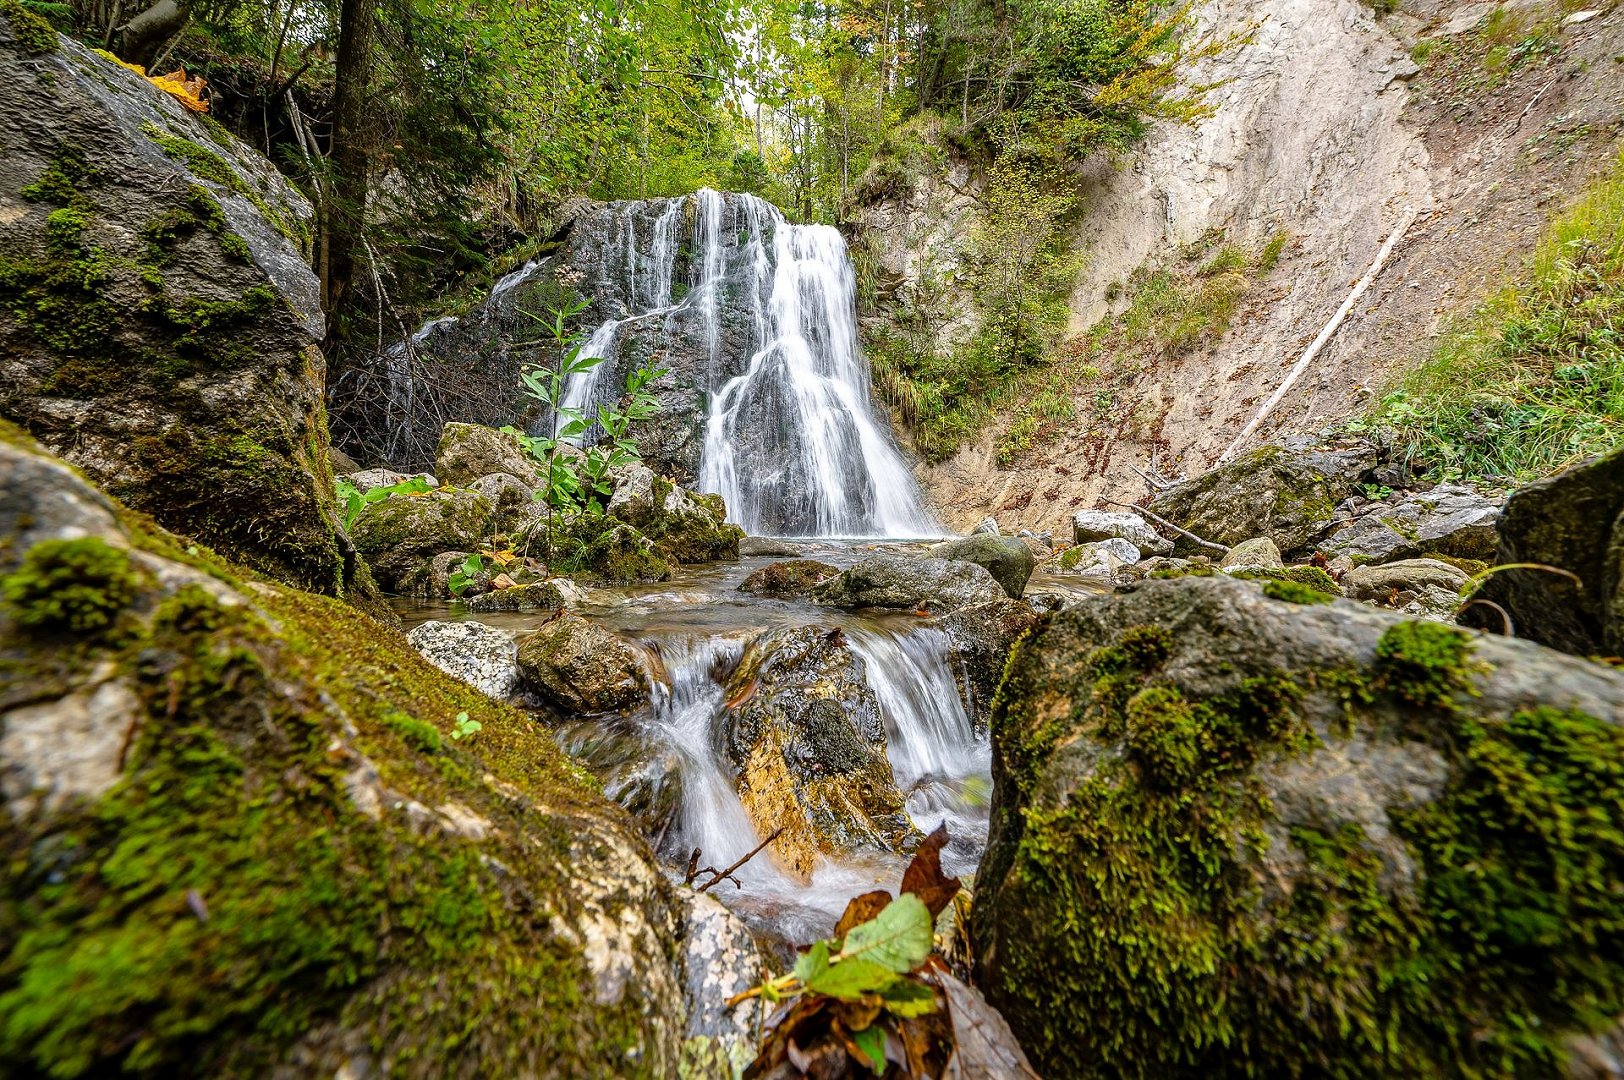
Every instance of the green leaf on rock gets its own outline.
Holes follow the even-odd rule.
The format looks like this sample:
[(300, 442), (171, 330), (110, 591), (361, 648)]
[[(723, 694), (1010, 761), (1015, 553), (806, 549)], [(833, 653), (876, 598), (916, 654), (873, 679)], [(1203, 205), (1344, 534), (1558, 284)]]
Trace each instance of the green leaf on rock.
[(876, 1025), (852, 1033), (852, 1038), (866, 1059), (869, 1066), (876, 1074), (884, 1072), (886, 1066), (884, 1049), (885, 1045), (885, 1034), (883, 1029)]

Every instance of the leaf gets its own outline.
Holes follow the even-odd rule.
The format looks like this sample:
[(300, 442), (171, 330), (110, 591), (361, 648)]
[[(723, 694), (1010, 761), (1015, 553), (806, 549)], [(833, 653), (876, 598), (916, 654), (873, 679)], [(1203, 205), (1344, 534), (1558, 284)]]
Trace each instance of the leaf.
[(920, 845), (903, 875), (901, 889), (902, 893), (916, 895), (925, 905), (933, 920), (948, 906), (961, 887), (960, 879), (947, 877), (941, 869), (940, 854), (949, 837), (944, 823), (938, 826)]
[(812, 977), (804, 983), (807, 992), (847, 1000), (854, 1000), (868, 994), (880, 993), (891, 987), (900, 977), (892, 970), (866, 959), (842, 959), (812, 973)]
[(846, 935), (841, 954), (842, 962), (858, 957), (899, 974), (910, 972), (929, 956), (933, 942), (933, 920), (923, 901), (916, 895), (909, 893), (895, 899), (873, 919), (854, 928)]
[(877, 1075), (885, 1070), (885, 1035), (883, 1030), (876, 1025), (861, 1030), (851, 1032), (852, 1040), (858, 1047), (870, 1068)]
[[(834, 930), (833, 937), (838, 940), (843, 939), (855, 927), (876, 917), (892, 900), (891, 894), (885, 890), (874, 890), (852, 898), (849, 902)], [(734, 704), (729, 702), (730, 707)]]
[(987, 1003), (979, 992), (943, 970), (934, 975), (948, 1002), (955, 1048), (943, 1074), (944, 1080), (977, 1080), (988, 1077), (1009, 1078), (1013, 1080), (1037, 1080), (1037, 1076), (1003, 1017)]
[(932, 988), (914, 980), (903, 978), (881, 992), (885, 1006), (892, 1014), (901, 1018), (908, 1018), (926, 1015), (937, 1009), (935, 992)]

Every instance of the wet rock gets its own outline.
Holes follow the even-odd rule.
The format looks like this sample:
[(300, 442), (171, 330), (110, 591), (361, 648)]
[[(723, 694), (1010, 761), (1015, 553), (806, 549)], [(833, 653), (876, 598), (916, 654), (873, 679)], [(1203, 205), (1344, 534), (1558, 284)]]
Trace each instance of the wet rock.
[(1073, 520), (1073, 535), (1075, 543), (1082, 544), (1120, 538), (1132, 543), (1142, 557), (1173, 554), (1174, 543), (1164, 539), (1139, 515), (1126, 512), (1112, 512), (1088, 510), (1075, 513)]
[(602, 784), (604, 795), (636, 818), (643, 835), (662, 837), (671, 829), (682, 803), (682, 760), (674, 747), (652, 735), (633, 718), (598, 714), (558, 723), (552, 730), (560, 746), (574, 759), (584, 764)]
[[(1284, 553), (1291, 554), (1312, 547), (1332, 526), (1337, 505), (1359, 490), (1360, 481), (1376, 464), (1376, 451), (1364, 446), (1344, 450), (1290, 449), (1280, 446), (1268, 446), (1247, 453), (1201, 477), (1176, 484), (1157, 494), (1148, 509), (1210, 542), (1233, 546), (1256, 536), (1269, 536)], [(1191, 541), (1182, 537), (1174, 541), (1178, 553), (1187, 554), (1196, 550)]]
[(469, 486), (479, 479), (493, 474), (504, 473), (522, 480), (536, 476), (535, 462), (514, 437), (496, 429), (477, 424), (450, 422), (442, 430), (435, 456), (435, 474), (443, 485)]
[(744, 531), (726, 522), (726, 507), (720, 496), (690, 492), (658, 476), (646, 466), (634, 465), (623, 475), (607, 505), (609, 515), (632, 526), (653, 541), (661, 556), (673, 562), (691, 564), (738, 558)]
[(1458, 603), (1459, 594), (1468, 581), (1468, 575), (1457, 567), (1433, 559), (1412, 559), (1377, 565), (1366, 565), (1353, 568), (1343, 575), (1340, 584), (1348, 596), (1360, 600), (1384, 602), (1396, 592), (1416, 592), (1427, 587), (1445, 589), (1454, 602)]
[(940, 629), (947, 634), (952, 644), (954, 656), (961, 668), (964, 694), (972, 719), (978, 731), (984, 730), (995, 693), (1002, 678), (1010, 651), (1019, 640), (1038, 625), (1038, 614), (1029, 603), (1019, 600), (1005, 599), (962, 609), (931, 621), (930, 625)]
[(920, 558), (896, 555), (876, 555), (868, 558), (813, 589), (810, 595), (815, 602), (835, 607), (856, 608), (868, 607), (913, 610), (923, 609), (943, 613), (974, 604), (985, 603), (1004, 598), (1007, 594), (986, 569), (973, 563), (933, 558)]
[(955, 539), (934, 545), (928, 550), (931, 557), (968, 562), (985, 568), (1011, 599), (1019, 599), (1036, 564), (1036, 556), (1023, 540), (982, 533)]
[(1273, 540), (1266, 537), (1261, 537), (1245, 541), (1233, 547), (1220, 558), (1219, 565), (1220, 569), (1228, 570), (1237, 569), (1279, 569), (1285, 567), (1280, 550)]
[(803, 548), (779, 538), (747, 536), (739, 541), (739, 557), (782, 557), (797, 558), (803, 555)]
[(438, 486), (438, 479), (427, 473), (408, 474), (382, 468), (376, 468), (350, 472), (343, 477), (363, 492), (374, 488), (394, 486), (415, 479), (423, 479), (430, 488)]
[[(1624, 448), (1512, 492), (1497, 525), (1498, 543), (1494, 561), (1501, 564), (1527, 562), (1556, 567), (1578, 576), (1579, 584), (1545, 570), (1524, 569), (1496, 572), (1474, 596), (1497, 603), (1510, 615), (1517, 636), (1581, 655), (1624, 655)], [(1503, 621), (1492, 609), (1479, 604), (1463, 612), (1462, 622), (1499, 632)]]
[[(1204, 1076), (1242, 1060), (1259, 1075), (1315, 1075), (1328, 1060), (1350, 1075), (1442, 1075), (1490, 1057), (1511, 1074), (1560, 1066), (1562, 1038), (1586, 1012), (1568, 971), (1595, 961), (1595, 934), (1611, 939), (1624, 852), (1612, 839), (1624, 816), (1617, 801), (1569, 778), (1624, 768), (1624, 674), (1520, 641), (1486, 637), (1349, 603), (1282, 603), (1257, 584), (1218, 576), (1145, 582), (1056, 611), (1017, 652), (992, 721), (995, 787), (991, 833), (972, 916), (984, 988), (1046, 1076)], [(1572, 860), (1597, 868), (1581, 899), (1531, 868)], [(1549, 829), (1553, 820), (1584, 822), (1573, 835)], [(1369, 1022), (1390, 1033), (1377, 1044), (1363, 1038)], [(1602, 979), (1624, 975), (1612, 958)], [(1334, 1014), (1304, 1002), (1339, 1002)], [(1549, 930), (1530, 938), (1529, 919)]]
[(1001, 536), (1001, 531), (995, 518), (989, 516), (981, 520), (971, 532), (972, 536), (982, 535)]
[(757, 1004), (745, 1000), (729, 1009), (726, 1000), (761, 983), (768, 973), (763, 958), (748, 927), (709, 894), (684, 890), (678, 901), (686, 905), (683, 927), (683, 992), (688, 1018), (683, 1049), (683, 1076), (730, 1077), (741, 1073), (757, 1055)]
[(565, 610), (519, 643), (518, 664), (525, 687), (566, 713), (597, 713), (629, 710), (647, 704), (655, 681), (664, 681), (663, 667), (647, 647)]
[(1463, 559), (1486, 560), (1494, 557), (1496, 541), (1495, 524), (1499, 516), (1499, 503), (1467, 487), (1440, 486), (1428, 492), (1394, 501), (1375, 504), (1346, 526), (1319, 543), (1319, 550), (1330, 556), (1347, 555), (1383, 562), (1435, 553)]
[[(34, 56), (7, 29), (0, 38), (0, 325), (0, 416), (14, 421), (134, 509), (277, 581), (358, 600), (374, 611), (386, 611), (338, 520), (327, 462), (328, 434), (323, 411), (324, 360), (317, 345), (325, 332), (317, 280), (305, 260), (313, 218), (310, 205), (270, 162), (216, 125), (205, 124), (143, 78), (66, 38)], [(50, 123), (39, 123), (39, 102), (49, 102)]]
[(352, 527), (356, 547), (368, 560), (381, 587), (401, 592), (416, 576), (422, 566), (444, 552), (477, 550), (487, 531), (493, 511), (490, 501), (472, 491), (437, 489), (422, 495), (393, 495), (363, 507)]
[(468, 610), (477, 613), (523, 611), (551, 611), (573, 606), (582, 595), (581, 590), (567, 579), (551, 579), (483, 593), (468, 599)]
[(437, 668), (498, 700), (505, 700), (516, 690), (519, 680), (516, 644), (511, 634), (473, 621), (431, 621), (413, 628), (407, 635), (408, 642), (427, 660)]
[[(470, 553), (463, 551), (446, 551), (434, 556), (431, 560), (418, 566), (398, 586), (400, 594), (419, 598), (441, 600), (454, 598), (450, 588), (450, 575), (464, 565)], [(470, 599), (491, 590), (494, 576), (488, 569), (476, 575), (457, 595), (464, 599)]]
[(1130, 541), (1120, 538), (1114, 538), (1102, 541), (1075, 545), (1063, 551), (1056, 563), (1060, 570), (1081, 576), (1110, 581), (1124, 568), (1133, 566), (1140, 561), (1139, 549)]
[(811, 559), (794, 559), (770, 564), (750, 573), (738, 587), (740, 591), (763, 596), (782, 598), (804, 596), (815, 586), (836, 576), (840, 571), (834, 566)]
[[(585, 783), (540, 724), (431, 666), (399, 635), (345, 604), (256, 579), (149, 526), (0, 422), (0, 578), (10, 599), (0, 610), (0, 814), (14, 859), (0, 878), (0, 906), (28, 924), (5, 923), (0, 988), (8, 1017), (4, 1073), (109, 1076), (130, 1071), (136, 1045), (141, 1068), (156, 1075), (336, 1076), (362, 1059), (375, 1075), (513, 1075), (514, 1062), (541, 1062), (562, 1077), (613, 1072), (659, 1078), (677, 1073), (684, 1030), (681, 919), (666, 877), (623, 812)], [(72, 570), (81, 588), (47, 603), (13, 586)], [(490, 1010), (473, 1040), (461, 1001)], [(450, 738), (460, 712), (482, 727), (471, 739)], [(46, 708), (60, 710), (45, 731), (34, 722)]]
[(841, 632), (812, 625), (766, 633), (751, 643), (725, 688), (730, 706), (722, 717), (726, 750), (737, 771), (740, 798), (758, 833), (764, 837), (781, 828), (785, 830), (767, 851), (787, 871), (806, 877), (824, 856), (842, 856), (858, 850), (900, 851), (915, 835), (886, 754), (885, 727), (876, 695), (866, 682), (864, 661), (850, 648)]

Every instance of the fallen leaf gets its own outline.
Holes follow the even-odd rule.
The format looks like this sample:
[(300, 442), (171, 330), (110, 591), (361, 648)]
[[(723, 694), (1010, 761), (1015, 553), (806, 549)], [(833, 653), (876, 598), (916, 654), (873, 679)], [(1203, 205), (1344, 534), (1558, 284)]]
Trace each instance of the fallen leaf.
[(951, 1017), (954, 1050), (942, 1075), (942, 1080), (1039, 1080), (1037, 1075), (1003, 1017), (974, 989), (945, 971), (937, 970), (931, 976), (947, 998)]
[(940, 864), (940, 852), (949, 840), (945, 825), (940, 825), (921, 843), (903, 876), (901, 893), (912, 893), (923, 901), (933, 919), (945, 909), (961, 888), (961, 880), (945, 876)]
[(833, 935), (835, 939), (843, 939), (851, 929), (876, 917), (892, 900), (891, 893), (882, 889), (861, 894), (851, 899), (836, 925)]

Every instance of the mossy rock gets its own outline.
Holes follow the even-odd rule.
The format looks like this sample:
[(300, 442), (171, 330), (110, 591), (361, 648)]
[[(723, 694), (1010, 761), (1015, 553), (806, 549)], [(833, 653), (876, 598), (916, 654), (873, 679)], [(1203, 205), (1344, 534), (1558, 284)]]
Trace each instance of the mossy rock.
[(476, 551), (486, 541), (494, 509), (487, 498), (467, 490), (435, 489), (420, 495), (393, 495), (364, 506), (351, 527), (356, 547), (368, 560), (382, 587), (394, 591), (405, 591), (433, 573), (422, 569), (445, 551)]
[(833, 566), (813, 559), (791, 559), (771, 563), (752, 572), (738, 587), (739, 591), (775, 598), (803, 597), (815, 586), (837, 575), (841, 571)]
[(1624, 675), (1540, 648), (1347, 604), (1278, 603), (1251, 584), (1218, 576), (1143, 582), (1057, 611), (1015, 652), (992, 719), (995, 789), (990, 843), (978, 878), (973, 930), (985, 989), (1044, 1074), (1083, 1077), (1329, 1076), (1564, 1076), (1574, 1037), (1614, 1026), (1624, 999), (1624, 731)]
[[(676, 1074), (683, 1032), (676, 899), (642, 839), (532, 720), (432, 668), (397, 634), (344, 604), (262, 580), (152, 526), (13, 434), (0, 447), (0, 807), (0, 1058), (8, 1075), (107, 1076), (391, 1075), (413, 1077)], [(471, 739), (454, 737), (461, 716), (482, 726)]]
[(518, 658), (520, 672), (526, 686), (556, 708), (568, 714), (626, 711), (648, 704), (655, 684), (666, 682), (666, 674), (656, 655), (649, 648), (572, 613), (561, 611), (520, 642)]
[(624, 471), (606, 509), (615, 519), (629, 524), (651, 540), (662, 558), (679, 565), (738, 559), (743, 530), (726, 522), (726, 504), (720, 495), (689, 491), (656, 474), (646, 466), (633, 465)]
[(953, 539), (932, 546), (928, 551), (932, 557), (967, 562), (984, 567), (1012, 599), (1019, 599), (1036, 564), (1036, 557), (1021, 539), (982, 533)]

